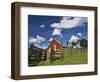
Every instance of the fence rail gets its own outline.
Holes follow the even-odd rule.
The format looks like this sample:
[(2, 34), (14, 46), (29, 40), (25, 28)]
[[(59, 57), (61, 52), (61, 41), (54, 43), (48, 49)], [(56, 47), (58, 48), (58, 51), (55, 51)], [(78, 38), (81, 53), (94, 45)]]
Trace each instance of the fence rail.
[[(36, 65), (40, 62), (43, 61), (45, 61), (47, 58), (47, 50), (37, 49), (29, 49), (29, 54), (28, 59), (29, 57), (28, 61), (29, 59), (28, 63), (29, 61), (29, 65), (33, 65), (31, 66)], [(62, 60), (62, 62), (66, 54), (67, 55), (73, 55), (75, 53), (81, 53), (82, 51), (82, 49), (76, 48), (77, 49), (69, 48), (62, 48), (60, 49), (56, 49), (56, 52), (55, 50), (53, 54), (51, 53), (50, 55), (54, 55), (48, 59), (51, 61), (51, 62), (58, 58)], [(53, 58), (52, 59), (52, 57), (53, 57)]]

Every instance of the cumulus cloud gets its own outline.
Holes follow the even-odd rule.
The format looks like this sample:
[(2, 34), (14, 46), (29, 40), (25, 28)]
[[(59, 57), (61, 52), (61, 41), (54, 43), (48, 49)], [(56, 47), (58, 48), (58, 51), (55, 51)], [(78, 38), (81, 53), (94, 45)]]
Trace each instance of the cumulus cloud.
[(45, 25), (40, 25), (40, 29), (41, 28), (45, 27)]
[[(62, 36), (61, 32), (63, 29), (67, 29), (74, 28), (78, 26), (83, 26), (86, 22), (87, 24), (87, 18), (85, 17), (62, 17), (62, 20), (61, 18), (60, 22), (53, 23), (50, 25), (53, 29), (54, 28), (52, 35), (58, 35)], [(78, 36), (81, 36), (81, 34), (78, 34)]]
[(85, 23), (87, 22), (87, 18), (85, 17), (62, 17), (62, 21), (61, 19), (60, 22), (56, 23), (52, 23), (50, 26), (54, 28), (62, 28), (66, 29), (73, 28), (79, 26), (80, 26)]
[(33, 37), (29, 38), (29, 43), (33, 43), (37, 41), (37, 39), (35, 38), (31, 38)]
[(29, 38), (29, 43), (40, 43), (45, 41), (45, 38), (41, 37), (42, 36), (37, 35), (35, 39), (34, 37)]
[(54, 29), (52, 35), (58, 35), (62, 36), (61, 31), (61, 29)]
[(69, 40), (70, 43), (75, 42), (76, 43), (80, 38), (78, 36), (72, 35)]
[(41, 45), (37, 43), (36, 43), (33, 45), (39, 48), (41, 48)]
[(77, 33), (77, 34), (80, 38), (82, 35), (82, 33)]
[(50, 38), (49, 41), (52, 41), (53, 39), (54, 38)]
[(42, 44), (42, 45), (38, 43), (34, 43), (34, 47), (35, 46), (39, 48), (45, 49), (49, 46), (46, 46), (50, 44)]

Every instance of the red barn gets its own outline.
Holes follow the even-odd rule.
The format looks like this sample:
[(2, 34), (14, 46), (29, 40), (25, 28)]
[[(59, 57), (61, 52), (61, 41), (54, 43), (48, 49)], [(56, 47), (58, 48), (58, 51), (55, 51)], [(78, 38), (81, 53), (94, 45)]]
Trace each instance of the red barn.
[(50, 44), (49, 43), (48, 49), (52, 47), (57, 48), (55, 49), (62, 48), (63, 47), (60, 42), (55, 39), (53, 39)]
[(54, 50), (55, 51), (58, 49), (64, 48), (63, 47), (60, 42), (55, 39), (53, 39), (49, 45), (47, 49), (47, 60), (50, 60), (50, 56), (52, 52), (52, 47)]

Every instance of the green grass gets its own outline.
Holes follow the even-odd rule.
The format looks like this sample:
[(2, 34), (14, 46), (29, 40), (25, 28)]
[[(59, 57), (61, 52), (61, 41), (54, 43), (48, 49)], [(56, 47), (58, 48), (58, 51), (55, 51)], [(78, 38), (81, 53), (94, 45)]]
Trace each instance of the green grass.
[(54, 61), (51, 63), (48, 61), (42, 61), (36, 65), (39, 66), (44, 66), (57, 65), (70, 65), (74, 64), (72, 65), (77, 64), (87, 64), (88, 62), (87, 50), (85, 50), (81, 53), (77, 52), (78, 53), (69, 54), (71, 53), (64, 53), (64, 58), (62, 62), (61, 59), (58, 59)]

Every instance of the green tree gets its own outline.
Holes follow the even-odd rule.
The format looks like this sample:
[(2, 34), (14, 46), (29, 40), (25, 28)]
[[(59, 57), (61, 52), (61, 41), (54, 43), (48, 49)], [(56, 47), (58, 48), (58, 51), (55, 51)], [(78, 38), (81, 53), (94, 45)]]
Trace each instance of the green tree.
[(88, 41), (86, 39), (82, 39), (81, 41), (80, 39), (80, 46), (84, 48), (86, 48), (88, 45)]

